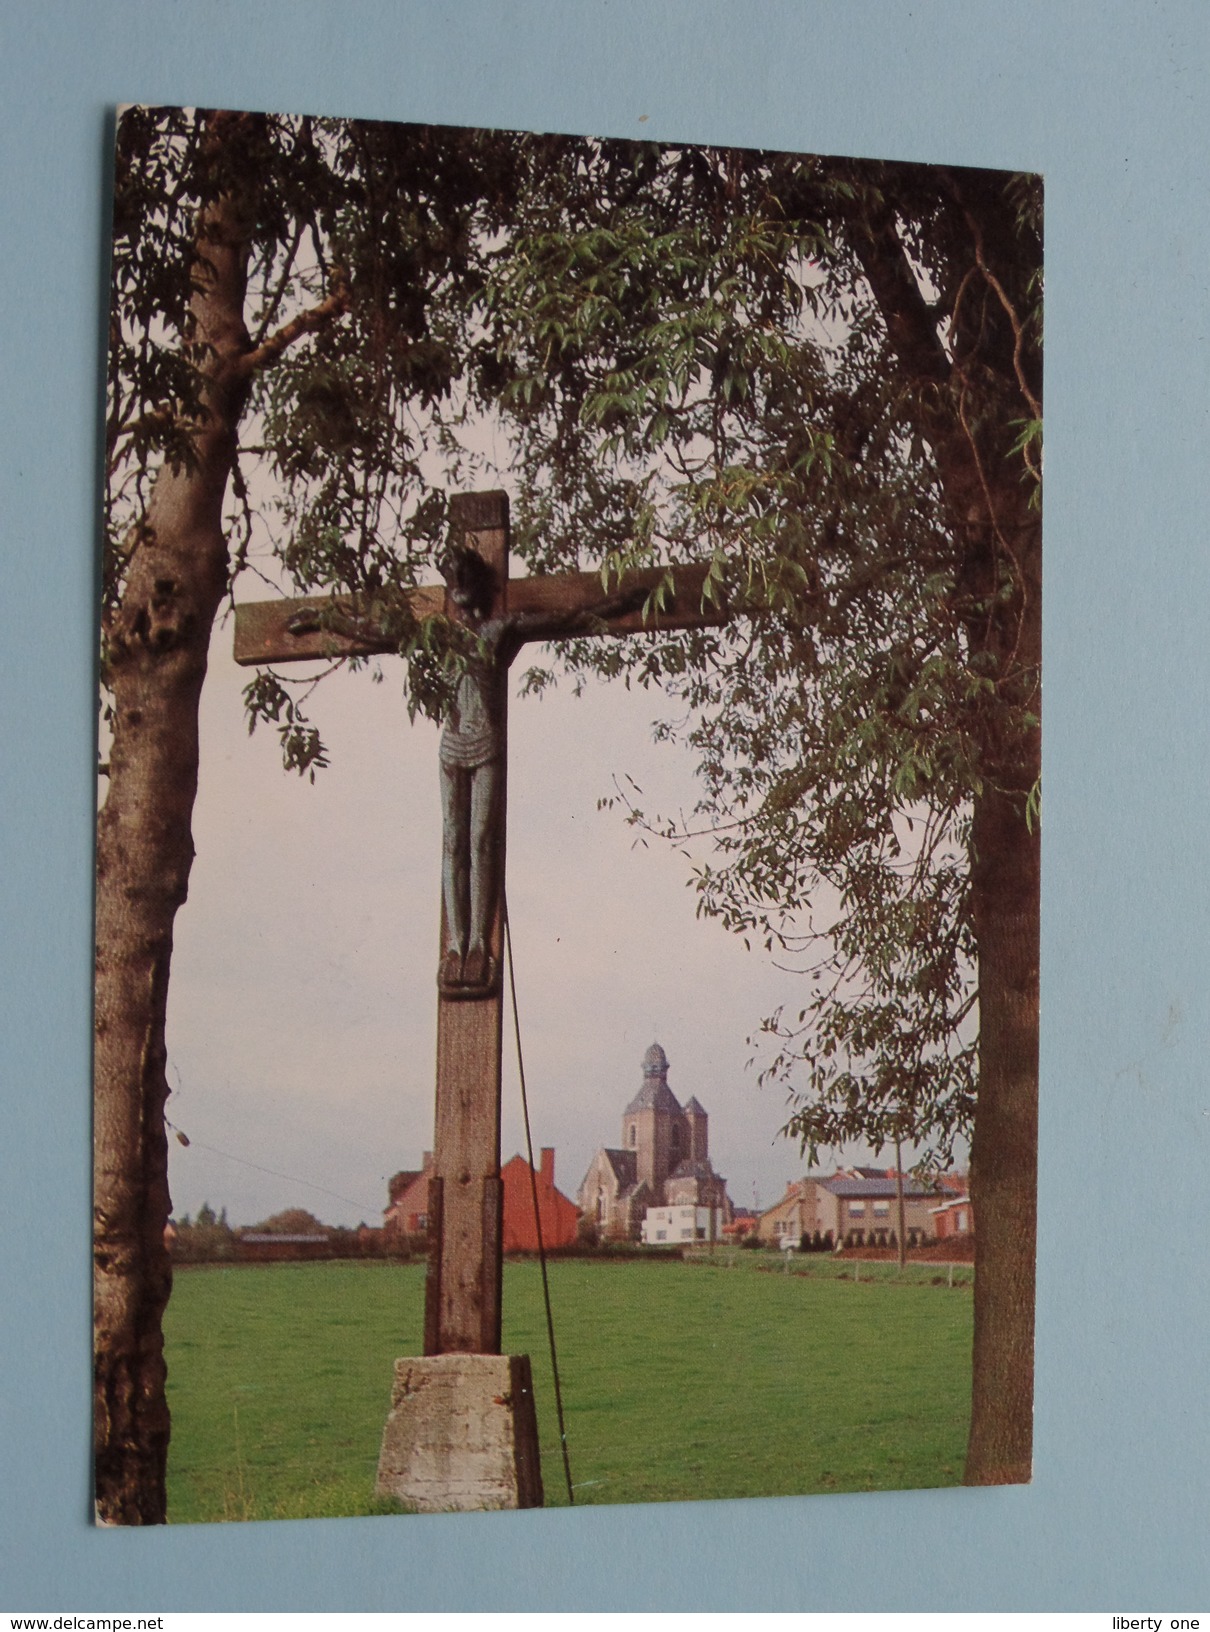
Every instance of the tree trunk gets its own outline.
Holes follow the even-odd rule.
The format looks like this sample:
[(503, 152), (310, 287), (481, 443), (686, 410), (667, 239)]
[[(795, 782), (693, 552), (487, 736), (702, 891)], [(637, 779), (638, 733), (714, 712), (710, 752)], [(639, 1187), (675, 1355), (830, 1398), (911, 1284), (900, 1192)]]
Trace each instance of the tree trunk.
[(965, 1473), (966, 1484), (1024, 1483), (1031, 1477), (1035, 1282), (1039, 977), (1039, 841), (1022, 820), (1021, 797), (989, 790), (975, 802), (972, 839), (972, 897), (979, 952), (980, 1072), (971, 1159), (971, 1195), (976, 1234), (976, 1263), (971, 1424)]
[(172, 1280), (164, 1233), (170, 1209), (167, 1179), (165, 1015), (175, 913), (186, 897), (193, 852), (191, 821), (198, 767), (198, 706), (211, 628), (228, 583), (228, 553), (221, 518), (246, 391), (248, 339), (243, 317), (251, 219), (226, 195), (201, 211), (187, 344), (203, 377), (203, 414), (191, 430), (193, 457), (186, 468), (162, 467), (133, 545), (119, 606), (105, 629), (104, 678), (114, 707), (108, 793), (98, 819), (96, 926), (94, 1186), (94, 1426), (96, 1515), (103, 1523), (164, 1523), (166, 1516), (165, 1472), (169, 1430), (161, 1320)]
[[(972, 1143), (970, 1185), (976, 1244), (971, 1425), (964, 1479), (970, 1485), (1027, 1482), (1032, 1469), (1033, 1359), (1035, 1309), (1040, 921), (1040, 835), (1027, 819), (1027, 802), (1040, 774), (1040, 726), (1016, 730), (1000, 741), (994, 724), (984, 748), (982, 790), (974, 799), (970, 853), (971, 906), (978, 952), (979, 1076)], [(1038, 680), (1041, 651), (1041, 531), (1038, 513), (1029, 511), (1026, 488), (1002, 486), (992, 493), (999, 537), (1012, 539), (1018, 589), (1000, 619), (978, 623), (1018, 708), (1040, 716)]]
[[(1035, 1284), (1040, 902), (1040, 842), (1026, 820), (1027, 800), (1040, 774), (1040, 729), (1008, 731), (992, 709), (980, 747), (983, 788), (974, 801), (971, 848), (971, 904), (977, 945), (980, 1021), (979, 1074), (971, 1157), (971, 1191), (976, 1237), (972, 1413), (964, 1480), (966, 1484), (1026, 1482), (1032, 1470), (1032, 1393)], [(921, 433), (932, 445), (961, 560), (958, 594), (974, 606), (964, 615), (972, 651), (990, 654), (1005, 710), (1040, 714), (1041, 602), (1041, 522), (1029, 502), (1034, 483), (1011, 445), (1013, 421), (1039, 412), (1040, 358), (1025, 346), (997, 302), (1032, 269), (1018, 264), (1017, 236), (1001, 179), (972, 173), (949, 181), (977, 261), (994, 251), (1000, 268), (996, 300), (964, 308), (962, 323), (943, 347), (937, 310), (926, 301), (900, 239), (894, 213), (886, 206), (863, 219), (853, 243), (885, 318), (891, 345), (921, 391), (918, 418)], [(967, 381), (978, 376), (982, 412), (966, 412)]]

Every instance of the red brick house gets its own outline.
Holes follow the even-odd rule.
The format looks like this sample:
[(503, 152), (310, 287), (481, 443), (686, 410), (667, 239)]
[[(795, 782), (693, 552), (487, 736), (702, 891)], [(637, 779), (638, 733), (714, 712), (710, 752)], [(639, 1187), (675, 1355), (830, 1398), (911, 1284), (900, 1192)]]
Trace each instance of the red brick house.
[(421, 1170), (402, 1170), (391, 1177), (388, 1187), (389, 1202), (383, 1216), (383, 1229), (388, 1237), (410, 1236), (425, 1233), (428, 1221), (428, 1187), (433, 1165), (432, 1151), (425, 1151)]
[(538, 1251), (538, 1240), (534, 1214), (533, 1190), (536, 1185), (543, 1248), (548, 1249), (573, 1245), (577, 1241), (579, 1210), (554, 1184), (554, 1148), (543, 1147), (540, 1154), (540, 1168), (535, 1174), (522, 1155), (515, 1155), (500, 1169), (504, 1192), (503, 1247), (504, 1252)]
[(961, 1194), (932, 1209), (934, 1232), (939, 1240), (974, 1234), (974, 1219), (969, 1195)]
[[(428, 1226), (428, 1188), (433, 1166), (432, 1152), (425, 1152), (421, 1171), (402, 1170), (389, 1181), (389, 1204), (385, 1211), (383, 1228), (388, 1237), (423, 1235)], [(500, 1169), (504, 1193), (503, 1216), (503, 1251), (536, 1251), (538, 1247), (529, 1164), (518, 1154)], [(554, 1184), (555, 1149), (544, 1146), (535, 1178), (544, 1247), (569, 1246), (577, 1240), (579, 1210)]]

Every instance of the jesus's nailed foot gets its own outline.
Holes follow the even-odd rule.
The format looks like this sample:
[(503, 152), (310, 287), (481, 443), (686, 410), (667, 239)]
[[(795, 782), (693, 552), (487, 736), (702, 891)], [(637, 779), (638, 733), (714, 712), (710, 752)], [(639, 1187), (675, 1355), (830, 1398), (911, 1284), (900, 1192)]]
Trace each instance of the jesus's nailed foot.
[(499, 971), (497, 961), (487, 953), (477, 949), (469, 952), (461, 959), (454, 953), (448, 953), (442, 963), (438, 983), (441, 995), (450, 1000), (470, 1000), (481, 999), (494, 995), (499, 989)]

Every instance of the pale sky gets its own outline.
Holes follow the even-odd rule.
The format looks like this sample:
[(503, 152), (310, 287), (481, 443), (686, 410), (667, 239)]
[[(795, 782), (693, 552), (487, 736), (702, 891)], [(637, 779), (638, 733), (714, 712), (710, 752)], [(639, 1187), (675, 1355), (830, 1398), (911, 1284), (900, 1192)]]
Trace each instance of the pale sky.
[[(440, 855), (436, 726), (407, 720), (401, 663), (385, 658), (383, 684), (364, 671), (330, 677), (310, 701), (332, 759), (313, 785), (282, 769), (276, 739), (262, 728), (248, 737), (240, 692), (252, 673), (234, 666), (230, 623), (216, 629), (202, 707), (201, 768), (189, 899), (177, 918), (168, 1024), (170, 1121), (192, 1141), (170, 1145), (174, 1214), (226, 1206), (232, 1223), (250, 1223), (289, 1205), (306, 1207), (331, 1224), (378, 1223), (391, 1172), (416, 1166), (432, 1144)], [(650, 722), (668, 703), (657, 693), (628, 693), (618, 681), (513, 701), (510, 716), (508, 887), (534, 1144), (556, 1147), (556, 1183), (573, 1197), (597, 1147), (620, 1144), (620, 1114), (641, 1083), (641, 1055), (657, 1040), (670, 1058), (669, 1084), (682, 1103), (695, 1094), (709, 1113), (710, 1154), (737, 1205), (770, 1205), (805, 1168), (794, 1144), (777, 1136), (788, 1112), (783, 1090), (758, 1085), (747, 1040), (780, 1000), (802, 1005), (802, 984), (712, 921), (697, 919), (688, 859), (672, 848), (639, 846), (620, 814), (596, 810), (614, 775), (632, 775), (654, 809), (693, 804), (692, 761), (683, 750), (651, 743)], [(506, 1012), (502, 1159), (525, 1149), (510, 1018)]]

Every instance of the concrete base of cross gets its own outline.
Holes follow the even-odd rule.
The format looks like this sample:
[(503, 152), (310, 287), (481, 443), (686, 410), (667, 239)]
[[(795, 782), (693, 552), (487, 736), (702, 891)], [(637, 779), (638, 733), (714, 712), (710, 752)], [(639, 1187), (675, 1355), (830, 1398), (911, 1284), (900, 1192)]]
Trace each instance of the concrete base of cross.
[(459, 1353), (396, 1360), (391, 1406), (383, 1434), (376, 1486), (378, 1494), (395, 1497), (416, 1512), (458, 1511), (537, 1507), (544, 1504), (530, 1357)]

